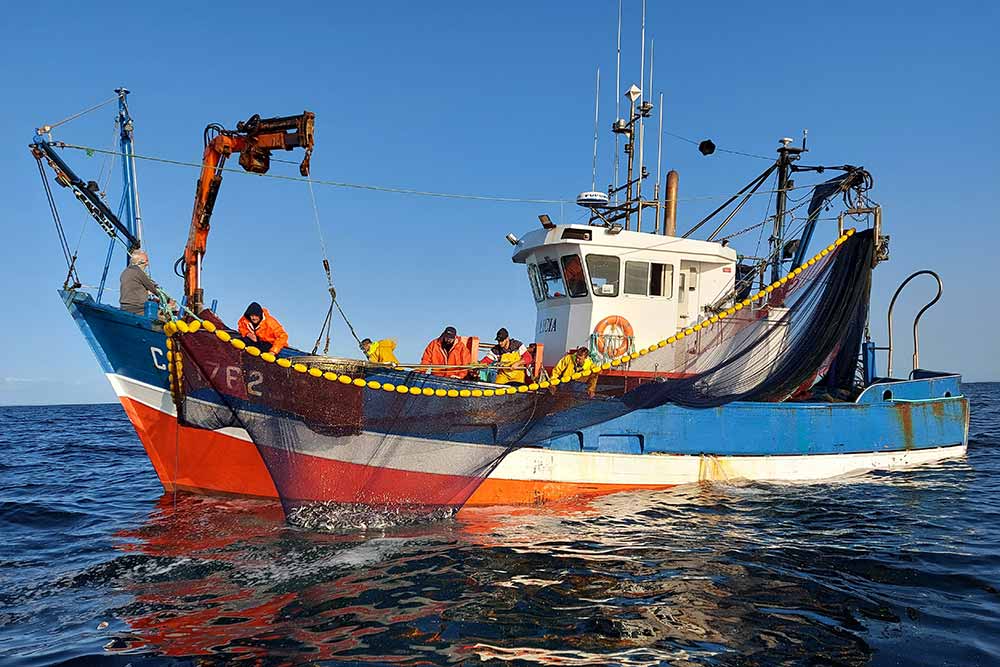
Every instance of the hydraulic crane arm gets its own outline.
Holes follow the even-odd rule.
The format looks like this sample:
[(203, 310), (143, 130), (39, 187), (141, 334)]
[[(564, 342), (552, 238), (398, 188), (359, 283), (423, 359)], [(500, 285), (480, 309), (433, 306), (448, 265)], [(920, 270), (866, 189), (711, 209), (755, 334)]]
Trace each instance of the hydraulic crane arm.
[(55, 144), (38, 137), (29, 147), (36, 159), (40, 161), (44, 158), (56, 175), (55, 181), (62, 186), (70, 188), (74, 195), (87, 209), (90, 214), (111, 238), (119, 237), (124, 239), (129, 250), (140, 248), (140, 241), (119, 219), (104, 202), (97, 193), (97, 184), (92, 181), (88, 183), (83, 181), (65, 162), (55, 150)]
[(216, 124), (209, 125), (205, 131), (205, 146), (201, 173), (197, 184), (195, 201), (189, 235), (183, 259), (184, 265), (185, 293), (190, 307), (196, 313), (203, 307), (203, 289), (201, 285), (201, 263), (206, 251), (211, 217), (221, 183), (225, 161), (234, 153), (240, 153), (239, 163), (247, 172), (263, 174), (269, 170), (271, 150), (304, 148), (305, 155), (299, 169), (301, 176), (309, 176), (310, 159), (314, 144), (313, 131), (315, 114), (306, 111), (301, 115), (262, 119), (258, 114), (237, 125), (235, 131), (227, 130)]

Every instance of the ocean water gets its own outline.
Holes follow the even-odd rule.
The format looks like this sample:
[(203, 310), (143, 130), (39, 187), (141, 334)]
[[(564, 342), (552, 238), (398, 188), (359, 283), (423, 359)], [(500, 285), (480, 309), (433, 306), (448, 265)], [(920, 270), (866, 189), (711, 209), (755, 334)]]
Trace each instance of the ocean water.
[(164, 494), (127, 420), (119, 406), (0, 407), (0, 665), (442, 664), (555, 665), (1000, 665), (1000, 384), (965, 385), (973, 408), (968, 458), (913, 470), (803, 486), (713, 483), (659, 492), (630, 493), (547, 508), (476, 509), (424, 524), (366, 529), (361, 521), (334, 535), (287, 528), (277, 503)]

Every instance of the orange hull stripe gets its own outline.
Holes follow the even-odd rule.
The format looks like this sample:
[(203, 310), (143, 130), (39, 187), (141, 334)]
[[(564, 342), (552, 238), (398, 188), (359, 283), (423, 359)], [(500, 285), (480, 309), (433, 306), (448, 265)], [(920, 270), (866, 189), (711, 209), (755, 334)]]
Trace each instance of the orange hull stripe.
[[(215, 431), (179, 427), (175, 417), (123, 396), (120, 400), (138, 435), (166, 491), (180, 490), (203, 494), (249, 496), (277, 498), (277, 492), (263, 462), (253, 443)], [(485, 479), (465, 505), (474, 506), (541, 504), (575, 497), (589, 497), (630, 490), (668, 488), (669, 485), (640, 485), (552, 482), (541, 480), (512, 480), (492, 478)]]

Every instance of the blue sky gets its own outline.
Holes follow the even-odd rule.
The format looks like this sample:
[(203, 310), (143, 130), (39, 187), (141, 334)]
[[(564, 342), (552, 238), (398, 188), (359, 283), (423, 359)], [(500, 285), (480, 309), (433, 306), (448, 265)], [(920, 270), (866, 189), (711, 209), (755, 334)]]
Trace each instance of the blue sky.
[[(55, 293), (66, 274), (34, 163), (25, 147), (37, 126), (53, 122), (109, 96), (117, 85), (130, 87), (138, 153), (198, 162), (205, 124), (312, 110), (317, 115), (314, 178), (449, 192), (570, 200), (590, 187), (595, 68), (602, 69), (599, 189), (609, 178), (617, 1), (601, 2), (413, 3), (254, 3), (85, 4), (19, 3), (4, 10), (10, 29), (0, 45), (6, 93), (0, 121), (4, 149), (0, 172), (6, 195), (0, 267), (7, 303), (7, 325), (0, 329), (0, 403), (48, 403), (114, 400), (95, 361)], [(669, 3), (649, 0), (646, 37), (655, 41), (654, 95), (664, 92), (666, 130), (693, 139), (711, 138), (721, 147), (772, 156), (777, 139), (810, 130), (810, 162), (863, 164), (873, 173), (892, 243), (892, 260), (876, 271), (872, 332), (882, 337), (885, 307), (898, 281), (914, 270), (933, 267), (945, 278), (945, 298), (923, 318), (921, 365), (961, 371), (971, 380), (1000, 380), (994, 281), (1000, 235), (997, 212), (999, 12), (994, 3), (869, 2)], [(487, 337), (501, 325), (529, 340), (535, 309), (521, 266), (512, 264), (505, 234), (534, 228), (538, 212), (573, 222), (582, 215), (575, 206), (485, 203), (317, 187), (316, 194), (342, 304), (362, 336), (397, 338), (402, 358), (413, 358), (447, 324)], [(224, 318), (234, 322), (249, 300), (260, 300), (282, 320), (297, 345), (311, 348), (327, 306), (318, 239), (305, 185), (227, 173), (215, 212), (205, 269), (206, 286)], [(140, 194), (154, 276), (174, 293), (182, 289), (170, 270), (186, 239), (197, 172), (192, 169), (140, 162)], [(663, 163), (681, 173), (680, 229), (685, 229), (722, 200), (699, 197), (732, 193), (767, 165), (763, 160), (719, 153), (703, 159), (691, 144), (666, 136)], [(80, 262), (85, 283), (98, 281), (106, 240), (66, 190), (56, 193), (73, 244), (85, 225)], [(102, 147), (112, 142), (112, 106), (59, 128), (56, 139)], [(626, 1), (622, 88), (639, 79), (639, 3)], [(909, 369), (909, 323), (929, 286), (918, 287), (900, 301), (897, 368)], [(96, 178), (102, 159), (71, 152), (65, 157), (84, 178)], [(353, 356), (355, 344), (338, 320), (333, 351)], [(762, 220), (765, 196), (733, 223), (738, 229)], [(739, 250), (753, 251), (756, 235), (733, 241)], [(294, 165), (277, 164), (273, 172), (296, 174)], [(654, 131), (645, 152), (655, 157)]]

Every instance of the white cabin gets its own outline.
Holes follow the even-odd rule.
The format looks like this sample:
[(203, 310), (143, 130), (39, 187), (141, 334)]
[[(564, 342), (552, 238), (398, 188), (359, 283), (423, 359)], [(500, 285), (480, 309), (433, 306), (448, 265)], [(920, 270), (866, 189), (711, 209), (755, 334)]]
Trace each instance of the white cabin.
[(561, 225), (532, 231), (517, 242), (512, 261), (525, 264), (537, 311), (534, 341), (544, 344), (544, 365), (551, 368), (570, 347), (589, 346), (595, 356), (608, 358), (645, 347), (701, 320), (706, 308), (732, 292), (736, 275), (736, 251), (719, 243), (588, 225)]

